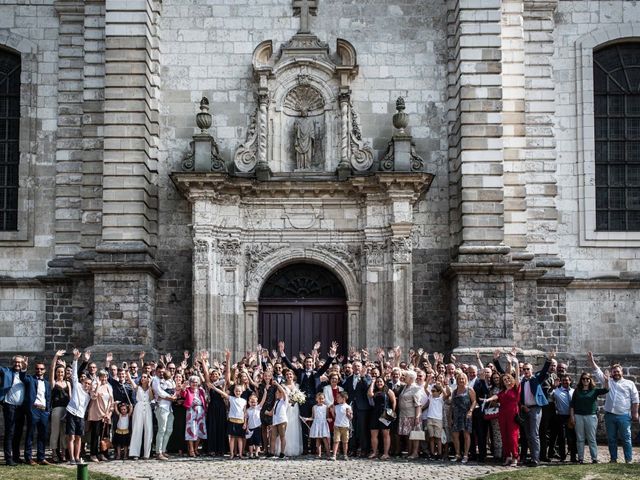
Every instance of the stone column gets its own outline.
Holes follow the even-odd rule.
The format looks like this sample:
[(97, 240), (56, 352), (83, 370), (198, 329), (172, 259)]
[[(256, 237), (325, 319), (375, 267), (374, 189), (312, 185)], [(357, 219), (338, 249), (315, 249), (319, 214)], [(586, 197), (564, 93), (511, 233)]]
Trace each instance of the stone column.
[(267, 158), (268, 140), (267, 142), (268, 134), (268, 114), (269, 96), (266, 88), (261, 88), (259, 92), (258, 99), (259, 104), (258, 111), (258, 158), (256, 168), (256, 175), (259, 180), (268, 180), (270, 173)]
[(209, 322), (206, 320), (209, 318), (208, 289), (209, 284), (210, 244), (207, 239), (194, 237), (193, 262), (193, 327), (192, 340), (194, 350), (198, 351), (204, 349), (209, 349)]
[(94, 327), (96, 332), (94, 350), (108, 349), (118, 351), (123, 339), (133, 349), (143, 348), (148, 351), (154, 347), (155, 325), (155, 295), (156, 279), (161, 273), (154, 260), (157, 237), (157, 174), (159, 69), (159, 41), (157, 25), (160, 13), (161, 0), (133, 0), (127, 1), (105, 0), (105, 80), (102, 215), (102, 236), (95, 261), (88, 264), (95, 276), (95, 300)]
[(59, 61), (58, 81), (58, 124), (56, 146), (56, 164), (55, 255), (65, 257), (71, 257), (80, 251), (80, 241), (82, 218), (81, 200), (83, 157), (83, 145), (82, 134), (83, 112), (84, 12), (84, 2), (80, 0), (72, 1), (56, 1), (55, 6), (59, 19), (60, 29), (58, 57)]
[(214, 335), (215, 340), (211, 347), (214, 355), (222, 354), (225, 348), (231, 347), (236, 359), (245, 352), (247, 332), (242, 317), (242, 301), (244, 294), (244, 286), (241, 281), (240, 264), (241, 245), (238, 239), (234, 238), (217, 239), (217, 245), (219, 268), (218, 288), (219, 299), (217, 303), (219, 311), (213, 311), (217, 331), (220, 335)]
[[(380, 346), (383, 335), (383, 327), (387, 318), (387, 297), (386, 293), (388, 284), (386, 279), (385, 262), (386, 242), (380, 239), (365, 241), (363, 246), (364, 256), (363, 274), (364, 292), (364, 310), (365, 322), (360, 326), (358, 338), (361, 343), (355, 347), (368, 346)], [(354, 341), (350, 332), (350, 343)]]
[[(456, 257), (447, 274), (451, 282), (452, 298), (452, 344), (456, 347), (513, 343), (514, 274), (523, 264), (511, 262), (511, 248), (505, 244), (505, 220), (504, 216), (505, 186), (504, 163), (506, 154), (517, 155), (519, 110), (523, 107), (516, 100), (522, 92), (518, 88), (518, 57), (511, 52), (518, 49), (518, 43), (511, 40), (519, 33), (509, 28), (509, 21), (503, 23), (503, 0), (450, 0), (449, 5), (449, 47), (453, 54), (449, 61), (450, 171), (454, 244), (458, 245)], [(516, 186), (505, 191), (512, 197), (519, 193)], [(507, 59), (508, 71), (503, 70), (503, 51)], [(507, 145), (502, 127), (507, 124)], [(505, 4), (505, 12), (510, 13), (511, 6)], [(505, 99), (507, 115), (505, 124), (504, 103)], [(508, 99), (503, 98), (507, 86)]]

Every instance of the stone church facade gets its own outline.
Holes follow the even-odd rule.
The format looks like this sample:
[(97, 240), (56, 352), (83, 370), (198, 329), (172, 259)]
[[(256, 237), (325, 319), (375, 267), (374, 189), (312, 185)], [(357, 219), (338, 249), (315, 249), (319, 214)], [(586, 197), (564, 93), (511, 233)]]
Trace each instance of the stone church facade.
[(421, 346), (430, 351), (516, 345), (532, 352), (553, 348), (580, 361), (586, 349), (614, 359), (640, 355), (640, 174), (640, 75), (640, 4), (622, 1), (482, 0), (387, 1), (301, 0), (240, 1), (236, 0), (47, 0), (39, 2), (1, 2), (0, 20), (0, 164), (4, 203), (0, 203), (0, 352), (38, 354), (77, 345), (98, 351), (173, 351), (204, 348), (219, 354), (227, 346), (239, 355), (260, 342), (271, 347), (279, 335), (303, 349), (312, 338), (339, 338), (344, 347)]

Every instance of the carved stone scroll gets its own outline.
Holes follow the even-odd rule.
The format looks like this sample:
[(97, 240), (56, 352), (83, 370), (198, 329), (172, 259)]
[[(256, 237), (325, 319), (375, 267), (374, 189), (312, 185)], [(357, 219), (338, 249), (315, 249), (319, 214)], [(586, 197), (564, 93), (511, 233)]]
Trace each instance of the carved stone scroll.
[(257, 162), (258, 142), (257, 119), (257, 108), (251, 117), (249, 128), (247, 132), (246, 141), (237, 150), (234, 157), (234, 163), (237, 170), (241, 172), (251, 172), (256, 166)]

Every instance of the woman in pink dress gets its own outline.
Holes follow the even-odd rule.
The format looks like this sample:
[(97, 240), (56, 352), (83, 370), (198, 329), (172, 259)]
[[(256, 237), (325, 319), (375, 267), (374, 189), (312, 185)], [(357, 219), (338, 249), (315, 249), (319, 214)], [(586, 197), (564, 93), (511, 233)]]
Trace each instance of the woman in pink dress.
[(519, 366), (517, 358), (508, 354), (507, 359), (513, 368), (513, 374), (506, 373), (501, 376), (502, 389), (497, 395), (487, 398), (487, 401), (498, 401), (500, 405), (498, 419), (502, 441), (502, 450), (505, 460), (504, 465), (517, 466), (519, 432), (520, 428), (515, 419), (519, 412), (520, 386), (520, 377)]

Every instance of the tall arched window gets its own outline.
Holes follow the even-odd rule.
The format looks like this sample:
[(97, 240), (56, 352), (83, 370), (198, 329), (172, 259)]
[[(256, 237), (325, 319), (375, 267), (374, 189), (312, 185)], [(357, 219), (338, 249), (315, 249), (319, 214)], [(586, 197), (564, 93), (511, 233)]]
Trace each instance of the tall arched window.
[(640, 42), (630, 42), (609, 45), (594, 52), (594, 91), (596, 186), (596, 229), (600, 231), (640, 231)]
[(20, 68), (21, 64), (19, 55), (5, 50), (0, 50), (0, 231), (12, 231), (17, 230), (18, 220), (19, 155), (20, 92)]

